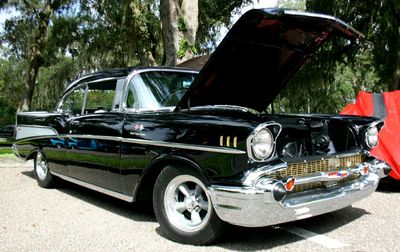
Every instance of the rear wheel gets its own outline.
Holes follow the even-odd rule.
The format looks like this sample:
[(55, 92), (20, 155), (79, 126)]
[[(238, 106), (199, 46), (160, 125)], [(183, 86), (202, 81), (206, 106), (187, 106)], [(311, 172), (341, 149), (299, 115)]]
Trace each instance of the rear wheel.
[(153, 194), (153, 204), (156, 217), (162, 229), (169, 239), (182, 243), (198, 245), (204, 245), (212, 242), (221, 235), (223, 229), (225, 224), (216, 214), (214, 210), (203, 178), (196, 172), (188, 168), (167, 166), (160, 174), (156, 182)]
[(51, 188), (54, 184), (54, 178), (50, 173), (47, 160), (44, 154), (40, 151), (38, 151), (35, 158), (34, 163), (34, 171), (35, 177), (39, 186), (46, 188)]

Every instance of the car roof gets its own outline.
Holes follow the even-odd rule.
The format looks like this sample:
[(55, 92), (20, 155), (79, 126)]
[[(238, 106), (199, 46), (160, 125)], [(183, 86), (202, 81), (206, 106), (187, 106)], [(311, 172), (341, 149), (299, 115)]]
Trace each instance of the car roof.
[(122, 68), (116, 68), (95, 72), (85, 75), (80, 78), (79, 78), (74, 81), (65, 89), (64, 94), (68, 92), (75, 87), (83, 83), (92, 82), (103, 79), (116, 79), (125, 78), (131, 74), (136, 70), (140, 71), (141, 70), (153, 70), (157, 71), (164, 70), (175, 70), (197, 72), (196, 70), (188, 68), (174, 67), (126, 67)]

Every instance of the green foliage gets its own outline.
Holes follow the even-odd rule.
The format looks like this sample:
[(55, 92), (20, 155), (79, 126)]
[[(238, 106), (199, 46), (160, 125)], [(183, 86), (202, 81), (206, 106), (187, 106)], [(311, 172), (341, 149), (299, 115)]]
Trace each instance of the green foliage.
[[(390, 42), (386, 37), (397, 36), (395, 32), (381, 33), (380, 30), (388, 24), (380, 24), (380, 19), (388, 20), (388, 16), (382, 17), (377, 17), (377, 5), (382, 5), (382, 1), (362, 1), (355, 2), (326, 0), (322, 1), (307, 0), (306, 3), (308, 11), (323, 13), (337, 16), (348, 22), (366, 35), (367, 39), (358, 43), (353, 43), (350, 47), (346, 40), (336, 39), (328, 43), (312, 57), (310, 61), (297, 76), (292, 79), (283, 93), (275, 102), (276, 111), (285, 112), (298, 112), (339, 113), (347, 103), (354, 102), (355, 98), (360, 90), (372, 92), (381, 92), (389, 89), (388, 81), (397, 65), (394, 59), (389, 62), (390, 57), (381, 46), (384, 45), (389, 48), (398, 47), (400, 43)], [(282, 7), (292, 8), (298, 4), (303, 5), (305, 1), (282, 0), (277, 3)], [(379, 57), (385, 58), (387, 66), (383, 65), (384, 60)], [(375, 39), (379, 36), (379, 42)], [(376, 50), (377, 45), (380, 49)]]
[(179, 43), (179, 47), (177, 53), (177, 57), (181, 59), (182, 58), (186, 55), (186, 51), (187, 51), (189, 47), (189, 43), (185, 38), (181, 38), (183, 39), (180, 39)]
[(15, 121), (15, 114), (23, 92), (24, 88), (24, 84), (26, 79), (27, 62), (11, 57), (8, 60), (0, 58), (0, 122), (0, 126), (8, 124), (13, 124)]
[(102, 1), (98, 2), (88, 1), (81, 1), (78, 17), (81, 23), (79, 35), (79, 57), (81, 68), (91, 69), (120, 67), (136, 65), (157, 65), (161, 63), (162, 59), (162, 43), (160, 22), (157, 13), (157, 4), (155, 0), (127, 0), (123, 1)]
[[(313, 0), (307, 0), (307, 10), (334, 15), (348, 22), (354, 27), (363, 33), (366, 37), (365, 41), (370, 42), (367, 44), (363, 43), (358, 46), (359, 51), (356, 55), (364, 54), (366, 46), (368, 48), (369, 58), (374, 66), (381, 82), (381, 89), (386, 90), (400, 89), (400, 2), (396, 0), (383, 0), (375, 1), (371, 0), (363, 1), (353, 1), (351, 2), (343, 0), (336, 1), (330, 0), (319, 1)], [(356, 63), (356, 59), (347, 54), (351, 63)]]
[[(33, 63), (40, 65), (32, 107), (33, 109), (52, 110), (61, 95), (66, 84), (77, 76), (101, 69), (116, 67), (147, 65), (160, 65), (165, 61), (164, 50), (160, 21), (158, 0), (118, 0), (102, 1), (82, 0), (78, 1), (70, 0), (53, 1), (39, 0), (28, 1), (12, 0), (0, 7), (5, 8), (11, 6), (21, 14), (6, 21), (1, 38), (2, 43), (0, 65), (0, 124), (12, 123), (23, 93), (25, 92), (29, 66)], [(353, 101), (359, 90), (377, 92), (398, 88), (396, 72), (400, 80), (400, 2), (393, 0), (366, 1), (300, 0), (278, 0), (279, 7), (303, 10), (306, 6), (308, 11), (331, 14), (343, 19), (365, 34), (367, 43), (357, 43), (348, 51), (340, 51), (347, 43), (342, 40), (332, 41), (312, 57), (312, 61), (292, 80), (287, 89), (275, 103), (277, 111), (294, 112), (338, 112), (346, 103)], [(216, 42), (222, 25), (231, 26), (231, 16), (252, 0), (199, 0), (199, 26), (194, 46), (183, 38), (179, 43), (178, 57), (182, 59), (188, 51), (194, 54), (210, 53), (216, 46)], [(38, 39), (39, 15), (45, 3), (51, 3), (53, 10), (45, 37)], [(180, 31), (184, 31), (188, 28), (184, 18), (180, 17), (177, 24)], [(32, 47), (40, 43), (35, 60), (30, 57)]]
[(73, 80), (77, 73), (79, 69), (76, 69), (75, 62), (73, 59), (63, 56), (65, 57), (59, 57), (58, 62), (53, 65), (46, 67), (41, 68), (37, 85), (33, 98), (32, 110), (43, 110), (52, 111), (59, 100), (67, 84)]
[[(1, 41), (7, 44), (7, 48), (1, 49), (6, 65), (1, 65), (3, 85), (3, 95), (0, 101), (14, 111), (18, 106), (23, 94), (27, 89), (26, 85), (30, 64), (36, 65), (39, 69), (33, 96), (32, 109), (51, 110), (59, 98), (66, 83), (76, 77), (78, 73), (83, 74), (101, 69), (117, 67), (145, 65), (161, 65), (164, 60), (164, 49), (159, 16), (159, 0), (125, 0), (119, 1), (65, 0), (57, 1), (37, 0), (29, 1), (11, 0), (1, 8), (12, 8), (20, 14), (6, 21), (4, 31), (1, 35)], [(185, 41), (181, 41), (178, 54), (181, 58), (187, 51), (197, 55), (201, 44), (206, 45), (213, 44), (217, 35), (217, 25), (230, 23), (231, 12), (250, 0), (228, 0), (222, 1), (200, 0), (200, 21), (201, 28), (196, 44), (192, 45)], [(50, 20), (44, 37), (38, 37), (40, 24), (47, 21), (39, 19), (43, 16), (44, 6), (49, 3), (53, 11), (50, 16)], [(185, 31), (186, 27), (185, 20), (180, 17), (178, 25), (180, 30)], [(32, 58), (30, 52), (35, 45), (36, 58)]]
[(196, 38), (196, 48), (199, 48), (199, 53), (210, 53), (216, 46), (216, 38), (218, 38), (222, 25), (228, 26), (232, 25), (231, 20), (232, 15), (240, 11), (240, 7), (250, 4), (253, 1), (249, 0), (217, 0), (219, 1), (211, 0), (199, 0), (199, 25)]
[(8, 156), (13, 155), (12, 149), (10, 148), (1, 148), (0, 151), (0, 158), (3, 157), (10, 157)]
[(178, 21), (178, 30), (182, 32), (186, 32), (187, 30), (183, 16), (179, 16)]
[(279, 0), (277, 1), (277, 5), (279, 8), (283, 8), (297, 10), (305, 11), (306, 9), (306, 0)]

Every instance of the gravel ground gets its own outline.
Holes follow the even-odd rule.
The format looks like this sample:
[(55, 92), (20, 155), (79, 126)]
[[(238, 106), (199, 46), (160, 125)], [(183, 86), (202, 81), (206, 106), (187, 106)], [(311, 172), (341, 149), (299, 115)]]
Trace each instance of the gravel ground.
[[(216, 244), (206, 247), (197, 247), (175, 243), (166, 239), (160, 230), (150, 204), (130, 204), (66, 182), (61, 183), (54, 189), (43, 189), (37, 186), (33, 176), (31, 162), (25, 163), (11, 159), (0, 159), (0, 251), (168, 251), (228, 251), (232, 250), (249, 251), (267, 250), (280, 251), (348, 251), (400, 251), (400, 219), (398, 206), (400, 201), (400, 183), (386, 183), (370, 197), (347, 208), (325, 215), (276, 227), (256, 228), (229, 228), (225, 238)], [(293, 229), (307, 231), (313, 238), (309, 239), (293, 234)], [(326, 238), (343, 246), (337, 249), (327, 249)], [(322, 244), (312, 239), (318, 238)]]

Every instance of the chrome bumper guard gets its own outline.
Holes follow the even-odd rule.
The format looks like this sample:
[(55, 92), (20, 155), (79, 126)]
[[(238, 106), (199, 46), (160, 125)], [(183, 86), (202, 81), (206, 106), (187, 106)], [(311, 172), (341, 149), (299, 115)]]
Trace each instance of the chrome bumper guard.
[[(246, 176), (252, 180), (252, 186), (246, 184), (240, 187), (213, 185), (209, 186), (209, 194), (211, 195), (212, 203), (217, 214), (221, 219), (229, 223), (241, 226), (258, 227), (273, 225), (303, 219), (322, 214), (338, 210), (348, 206), (366, 197), (374, 192), (378, 185), (380, 178), (385, 177), (389, 173), (391, 169), (385, 162), (374, 160), (369, 162), (365, 162), (357, 166), (341, 172), (341, 174), (321, 173), (295, 178), (297, 184), (302, 184), (319, 181), (324, 181), (330, 183), (329, 187), (311, 190), (303, 192), (289, 193), (284, 186), (285, 180), (278, 181), (270, 179), (267, 175), (258, 173), (256, 180), (254, 174), (250, 173)], [(359, 178), (343, 183), (336, 183), (334, 182), (343, 179), (342, 173), (348, 176), (357, 173), (361, 174)], [(277, 167), (282, 170), (282, 164)], [(274, 167), (268, 170), (274, 170)], [(366, 167), (369, 167), (366, 173)]]
[(13, 152), (16, 157), (21, 158), (21, 157), (19, 153), (18, 149), (15, 143), (11, 145), (13, 146), (11, 147)]

